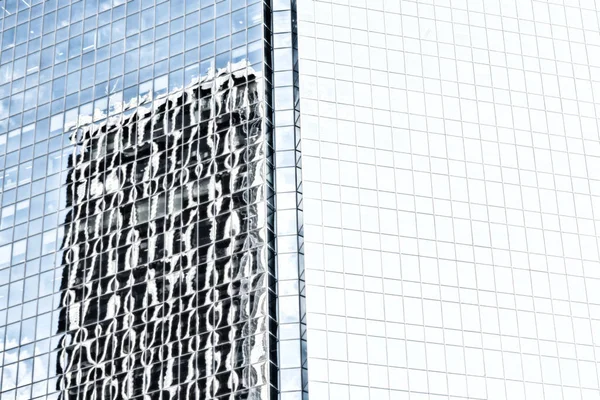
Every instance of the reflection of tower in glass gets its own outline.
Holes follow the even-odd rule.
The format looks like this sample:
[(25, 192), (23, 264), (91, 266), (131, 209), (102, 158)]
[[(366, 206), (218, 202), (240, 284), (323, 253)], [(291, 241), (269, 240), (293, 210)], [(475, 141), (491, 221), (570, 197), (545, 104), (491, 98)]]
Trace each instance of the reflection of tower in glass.
[(76, 134), (80, 151), (70, 162), (68, 205), (71, 209), (65, 228), (60, 329), (64, 334), (58, 355), (59, 389), (62, 399), (202, 399), (206, 398), (265, 399), (269, 390), (269, 349), (274, 349), (269, 336), (268, 306), (273, 302), (268, 286), (272, 256), (270, 211), (271, 193), (268, 126), (263, 115), (263, 81), (245, 68), (235, 73), (224, 72), (191, 85), (183, 91), (161, 98), (107, 123), (83, 125)]

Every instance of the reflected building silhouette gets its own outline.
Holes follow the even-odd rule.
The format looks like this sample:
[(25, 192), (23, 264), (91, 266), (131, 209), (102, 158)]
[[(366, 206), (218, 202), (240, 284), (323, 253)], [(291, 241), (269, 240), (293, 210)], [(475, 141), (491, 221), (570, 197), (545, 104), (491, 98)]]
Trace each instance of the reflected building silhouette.
[(69, 160), (67, 205), (69, 209), (64, 229), (59, 330), (63, 335), (58, 346), (57, 367), (59, 399), (261, 399), (276, 396), (275, 323), (269, 308), (275, 307), (274, 282), (272, 148), (271, 129), (264, 107), (265, 82), (261, 75), (242, 63), (196, 81), (183, 89), (156, 99), (142, 99), (136, 108), (99, 123), (80, 123), (71, 136), (76, 149)]

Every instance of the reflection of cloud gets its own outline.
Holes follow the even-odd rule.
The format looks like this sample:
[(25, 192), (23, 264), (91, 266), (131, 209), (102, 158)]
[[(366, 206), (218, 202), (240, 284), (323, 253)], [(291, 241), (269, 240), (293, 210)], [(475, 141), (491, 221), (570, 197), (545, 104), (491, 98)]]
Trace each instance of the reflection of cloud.
[(32, 380), (32, 374), (33, 360), (29, 358), (28, 360), (22, 361), (18, 364), (19, 368), (18, 373), (18, 378), (17, 385), (20, 386), (30, 384)]
[(34, 370), (34, 381), (37, 381), (48, 378), (48, 354), (44, 354), (44, 355), (36, 357), (33, 364)]
[(24, 359), (29, 358), (33, 356), (33, 348), (30, 346), (22, 346), (19, 350), (19, 355), (20, 359)]
[(27, 387), (28, 388), (24, 388), (24, 390), (18, 390), (17, 393), (17, 400), (29, 400), (30, 398), (29, 392), (29, 388)]
[(2, 391), (12, 389), (16, 387), (17, 373), (17, 364), (11, 364), (13, 365), (4, 366), (3, 370), (2, 383)]
[(7, 100), (9, 99), (5, 99), (2, 101), (0, 101), (0, 118), (5, 118), (7, 115), (8, 117), (8, 105)]
[[(4, 360), (4, 364), (9, 364), (18, 361), (18, 351), (14, 351), (12, 352), (9, 351), (5, 353)], [(6, 343), (6, 347), (7, 349), (16, 348), (19, 344), (18, 339), (14, 338), (7, 338)]]

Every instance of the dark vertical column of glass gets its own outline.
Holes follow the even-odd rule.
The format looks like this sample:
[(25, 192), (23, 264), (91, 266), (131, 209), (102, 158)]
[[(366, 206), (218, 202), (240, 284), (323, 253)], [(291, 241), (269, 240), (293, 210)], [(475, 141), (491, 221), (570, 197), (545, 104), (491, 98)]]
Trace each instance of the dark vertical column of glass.
[(265, 84), (264, 89), (264, 123), (263, 128), (267, 139), (266, 170), (267, 221), (268, 249), (268, 297), (269, 365), (269, 399), (277, 399), (279, 387), (278, 372), (279, 368), (278, 359), (277, 333), (278, 327), (277, 279), (276, 246), (276, 211), (276, 195), (274, 135), (273, 123), (274, 117), (272, 83), (273, 76), (271, 50), (272, 46), (272, 39), (270, 31), (272, 20), (272, 13), (270, 0), (263, 0), (263, 36), (264, 40), (263, 53), (264, 66), (263, 75)]
[(274, 113), (274, 144), (276, 159), (276, 207), (277, 245), (278, 331), (279, 399), (284, 400), (308, 399), (307, 358), (304, 264), (302, 183), (299, 84), (299, 78), (296, 7), (296, 0), (273, 0), (272, 49)]

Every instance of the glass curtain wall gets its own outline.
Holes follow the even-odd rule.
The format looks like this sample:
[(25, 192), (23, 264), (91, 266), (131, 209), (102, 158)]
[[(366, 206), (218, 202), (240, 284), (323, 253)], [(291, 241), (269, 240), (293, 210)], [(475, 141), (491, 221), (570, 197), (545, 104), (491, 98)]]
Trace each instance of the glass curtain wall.
[(304, 228), (309, 391), (312, 400), (565, 399), (599, 399), (600, 294), (600, 257), (598, 250), (600, 203), (600, 50), (598, 1), (476, 0), (298, 0)]
[(0, 71), (0, 361), (0, 399), (181, 399), (214, 398), (260, 399), (277, 394), (275, 333), (277, 327), (268, 310), (275, 307), (275, 283), (270, 63), (270, 5), (257, 0), (89, 1), (16, 1), (2, 1)]

